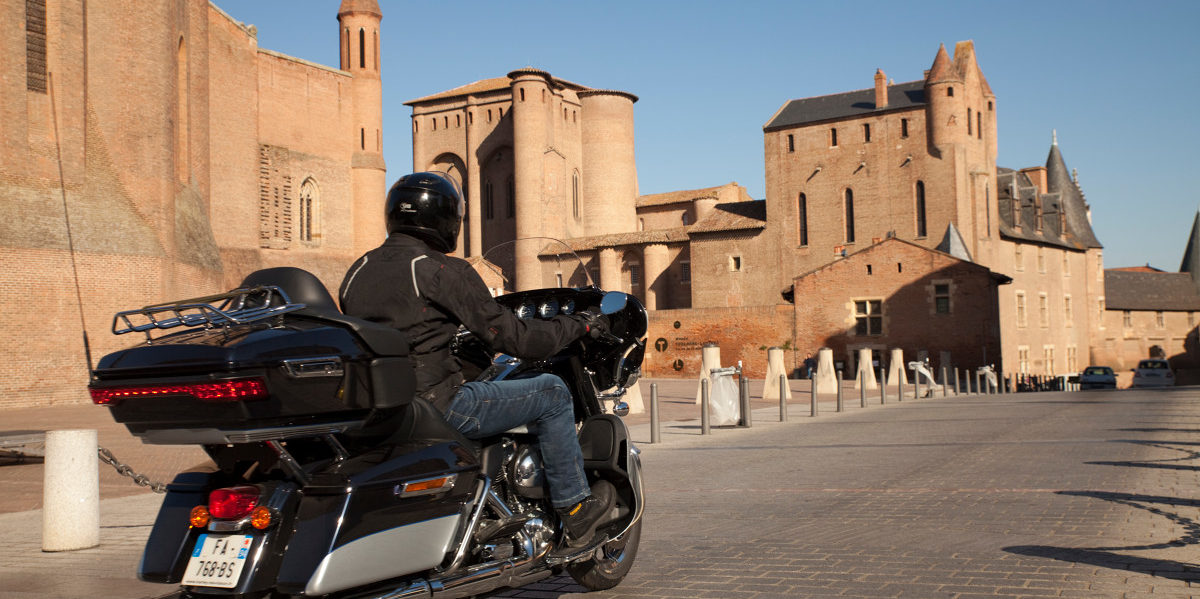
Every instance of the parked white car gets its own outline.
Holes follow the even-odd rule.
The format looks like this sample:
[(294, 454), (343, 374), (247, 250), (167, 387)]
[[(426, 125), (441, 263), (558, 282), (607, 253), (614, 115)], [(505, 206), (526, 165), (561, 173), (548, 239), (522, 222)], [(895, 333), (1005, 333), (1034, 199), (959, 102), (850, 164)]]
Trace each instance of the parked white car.
[(1131, 388), (1162, 387), (1175, 385), (1174, 375), (1167, 361), (1163, 359), (1146, 359), (1140, 361), (1134, 371)]

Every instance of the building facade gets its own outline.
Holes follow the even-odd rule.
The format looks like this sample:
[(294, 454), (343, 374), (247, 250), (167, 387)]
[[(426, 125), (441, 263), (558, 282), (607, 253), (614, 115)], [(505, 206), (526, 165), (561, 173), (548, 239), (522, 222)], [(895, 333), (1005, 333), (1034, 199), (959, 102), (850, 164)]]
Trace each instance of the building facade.
[(69, 2), (58, 0), (25, 0), (0, 4), (0, 44), (7, 59), (0, 67), (0, 194), (7, 209), (0, 227), (2, 301), (0, 351), (17, 372), (0, 383), (0, 406), (28, 406), (87, 401), (83, 331), (88, 332), (93, 358), (138, 340), (110, 335), (111, 316), (119, 310), (212, 293), (233, 287), (252, 270), (279, 265), (304, 265), (334, 289), (349, 263), (385, 237), (380, 207), (386, 190), (381, 145), (382, 101), (379, 74), (379, 8), (374, 0), (344, 0), (338, 11), (339, 68), (315, 64), (258, 47), (255, 27), (237, 22), (207, 0), (173, 0), (165, 2)]

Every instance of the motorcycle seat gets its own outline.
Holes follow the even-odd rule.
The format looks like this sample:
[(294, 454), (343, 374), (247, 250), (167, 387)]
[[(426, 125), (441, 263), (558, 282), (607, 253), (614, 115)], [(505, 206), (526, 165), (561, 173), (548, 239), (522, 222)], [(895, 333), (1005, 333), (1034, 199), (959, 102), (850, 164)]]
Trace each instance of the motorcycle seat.
[(339, 309), (333, 298), (318, 278), (310, 272), (294, 267), (274, 267), (253, 272), (244, 279), (240, 286), (246, 288), (261, 286), (275, 286), (281, 288), (290, 302), (304, 304), (305, 308), (293, 313), (336, 323), (352, 330), (367, 346), (374, 353), (381, 356), (408, 356), (410, 346), (408, 337), (392, 327), (345, 315)]

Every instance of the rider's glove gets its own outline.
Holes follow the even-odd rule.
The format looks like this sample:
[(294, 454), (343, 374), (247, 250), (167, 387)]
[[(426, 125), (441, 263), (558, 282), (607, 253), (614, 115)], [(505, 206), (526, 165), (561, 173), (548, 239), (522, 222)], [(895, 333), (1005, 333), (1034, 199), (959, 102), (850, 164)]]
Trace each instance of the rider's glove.
[(610, 332), (610, 323), (607, 316), (599, 313), (587, 311), (577, 313), (576, 317), (585, 327), (585, 334), (591, 338), (596, 339)]

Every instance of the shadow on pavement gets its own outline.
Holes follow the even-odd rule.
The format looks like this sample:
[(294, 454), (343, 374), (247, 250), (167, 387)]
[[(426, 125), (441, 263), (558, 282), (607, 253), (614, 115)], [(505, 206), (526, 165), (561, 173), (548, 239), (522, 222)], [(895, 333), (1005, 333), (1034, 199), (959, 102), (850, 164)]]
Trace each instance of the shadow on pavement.
[[(1158, 460), (1115, 461), (1094, 461), (1085, 463), (1093, 465), (1105, 465), (1127, 467), (1139, 467), (1157, 469), (1200, 471), (1200, 451), (1186, 446), (1198, 446), (1200, 443), (1193, 442), (1138, 440), (1115, 440), (1115, 442), (1134, 444), (1180, 452), (1182, 455), (1172, 458), (1166, 458)], [(1181, 464), (1177, 462), (1194, 461), (1198, 465)]]
[(1120, 554), (1116, 551), (1140, 551), (1200, 545), (1200, 522), (1176, 514), (1155, 506), (1171, 506), (1179, 508), (1200, 508), (1200, 500), (1096, 491), (1058, 491), (1060, 495), (1088, 497), (1116, 503), (1147, 511), (1169, 520), (1184, 528), (1185, 534), (1173, 541), (1132, 546), (1077, 548), (1036, 545), (1013, 546), (1004, 548), (1006, 552), (1019, 555), (1047, 558), (1121, 570), (1130, 570), (1158, 577), (1187, 581), (1200, 581), (1200, 563), (1188, 563), (1165, 559), (1158, 559)]

